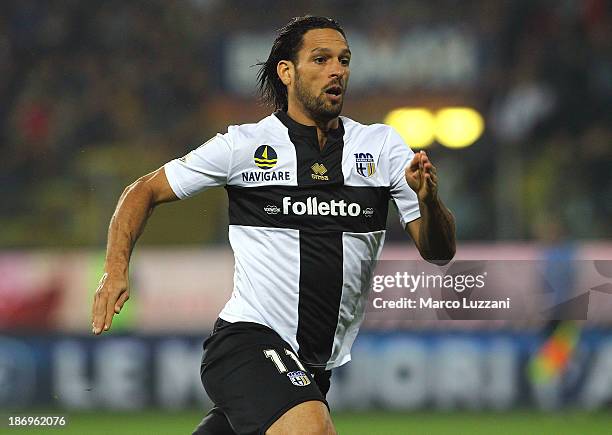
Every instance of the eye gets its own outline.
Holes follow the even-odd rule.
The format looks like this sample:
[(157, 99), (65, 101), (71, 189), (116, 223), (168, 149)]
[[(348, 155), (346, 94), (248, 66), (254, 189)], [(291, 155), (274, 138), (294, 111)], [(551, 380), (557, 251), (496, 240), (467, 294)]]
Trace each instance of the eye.
[(340, 58), (340, 63), (345, 66), (348, 66), (350, 63), (350, 58), (346, 58), (347, 57), (343, 58)]
[(314, 62), (318, 64), (322, 64), (325, 63), (326, 60), (325, 57), (321, 56), (318, 56), (314, 58)]

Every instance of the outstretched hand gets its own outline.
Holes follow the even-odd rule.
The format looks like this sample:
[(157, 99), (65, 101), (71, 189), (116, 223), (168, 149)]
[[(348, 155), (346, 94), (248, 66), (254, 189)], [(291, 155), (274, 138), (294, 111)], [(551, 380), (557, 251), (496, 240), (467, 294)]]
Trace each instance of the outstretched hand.
[(94, 300), (92, 310), (92, 331), (96, 336), (111, 328), (113, 314), (119, 314), (124, 304), (129, 298), (128, 284), (126, 279), (112, 278), (108, 273), (104, 273), (94, 296)]
[(430, 161), (425, 151), (419, 151), (414, 157), (405, 170), (405, 175), (407, 183), (416, 193), (420, 202), (429, 203), (437, 200), (438, 188), (436, 169), (434, 165)]

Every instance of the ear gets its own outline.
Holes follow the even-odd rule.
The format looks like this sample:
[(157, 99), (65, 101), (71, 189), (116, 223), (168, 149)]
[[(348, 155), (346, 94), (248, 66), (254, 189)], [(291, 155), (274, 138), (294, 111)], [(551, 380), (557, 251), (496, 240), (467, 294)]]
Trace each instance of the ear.
[(294, 71), (294, 66), (292, 62), (287, 60), (280, 60), (277, 65), (277, 73), (280, 79), (285, 86), (289, 86), (292, 82)]

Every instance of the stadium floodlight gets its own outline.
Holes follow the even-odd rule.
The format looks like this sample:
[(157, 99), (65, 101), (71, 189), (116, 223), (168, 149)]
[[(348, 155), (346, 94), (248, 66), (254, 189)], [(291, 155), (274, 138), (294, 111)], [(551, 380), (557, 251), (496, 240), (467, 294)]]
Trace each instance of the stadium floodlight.
[(483, 133), (485, 126), (485, 122), (481, 114), (473, 108), (465, 107), (444, 107), (434, 113), (427, 108), (411, 107), (405, 107), (392, 110), (387, 114), (383, 122), (395, 129), (412, 149), (422, 149), (430, 147), (435, 141), (448, 148), (457, 149), (468, 147), (477, 141)]
[(383, 122), (395, 129), (409, 146), (414, 149), (421, 149), (429, 147), (434, 142), (435, 118), (431, 111), (424, 108), (399, 108), (388, 113)]
[(472, 145), (482, 134), (484, 130), (484, 120), (480, 113), (471, 108), (465, 107), (449, 107), (437, 111), (435, 118), (435, 137), (438, 142), (443, 145), (450, 148), (463, 148)]

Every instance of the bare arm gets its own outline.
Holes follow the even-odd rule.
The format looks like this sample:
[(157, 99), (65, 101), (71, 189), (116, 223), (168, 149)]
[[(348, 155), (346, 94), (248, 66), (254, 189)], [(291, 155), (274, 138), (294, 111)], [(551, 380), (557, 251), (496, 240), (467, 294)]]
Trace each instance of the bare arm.
[(430, 205), (420, 204), (421, 218), (414, 220), (406, 225), (406, 229), (413, 239), (422, 257), (426, 260), (440, 264), (446, 264), (454, 257), (456, 249), (455, 242), (455, 221), (453, 215), (445, 206), (440, 199), (438, 202)]
[(456, 251), (455, 232), (455, 221), (452, 214), (437, 195), (437, 176), (436, 169), (429, 160), (425, 152), (419, 152), (415, 156), (406, 170), (406, 178), (410, 187), (417, 193), (421, 217), (407, 224), (406, 229), (414, 241), (421, 255), (426, 260), (438, 264), (447, 264), (454, 256)]
[(114, 314), (119, 313), (123, 305), (129, 299), (128, 280), (129, 261), (135, 243), (143, 231), (147, 220), (157, 205), (166, 202), (178, 200), (169, 184), (163, 167), (140, 178), (125, 189), (120, 198), (110, 223), (108, 234), (107, 250), (103, 275), (95, 294), (92, 312), (92, 323), (93, 333), (97, 335), (110, 328)]

